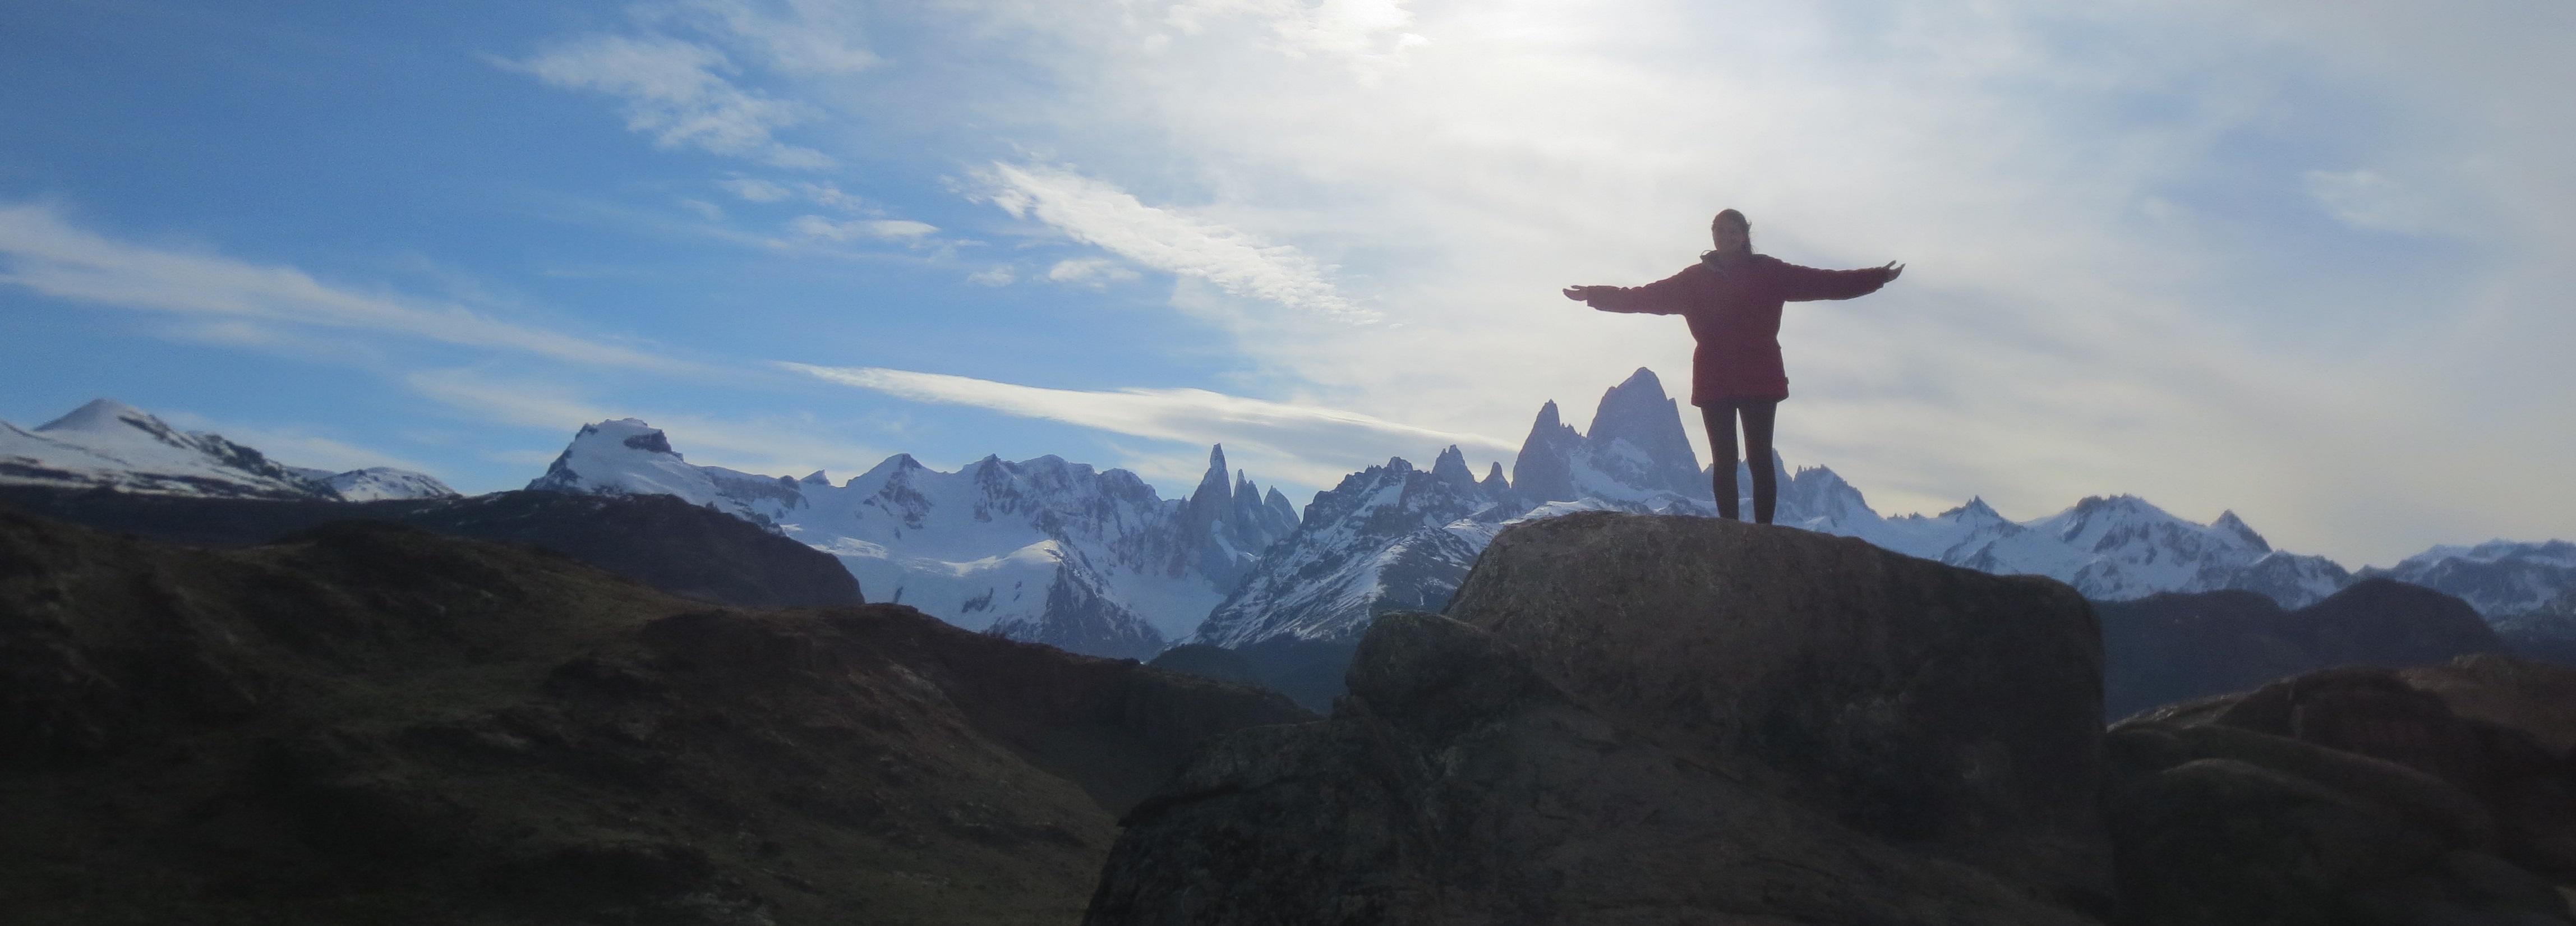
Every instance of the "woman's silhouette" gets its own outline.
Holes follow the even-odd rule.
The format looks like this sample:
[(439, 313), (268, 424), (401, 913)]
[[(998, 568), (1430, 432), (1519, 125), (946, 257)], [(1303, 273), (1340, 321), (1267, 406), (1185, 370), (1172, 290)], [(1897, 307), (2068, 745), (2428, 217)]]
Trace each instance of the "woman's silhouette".
[(1640, 287), (1580, 286), (1565, 288), (1564, 295), (1603, 311), (1683, 315), (1697, 343), (1693, 366), (1692, 403), (1700, 408), (1715, 460), (1713, 488), (1721, 517), (1741, 519), (1736, 484), (1735, 421), (1740, 415), (1745, 430), (1745, 460), (1750, 461), (1756, 522), (1771, 524), (1776, 507), (1777, 481), (1771, 461), (1776, 404), (1789, 395), (1777, 337), (1784, 301), (1845, 300), (1874, 292), (1903, 272), (1895, 261), (1878, 268), (1832, 271), (1794, 265), (1751, 251), (1749, 223), (1740, 212), (1728, 208), (1717, 215), (1710, 226), (1715, 247), (1695, 264), (1666, 279)]

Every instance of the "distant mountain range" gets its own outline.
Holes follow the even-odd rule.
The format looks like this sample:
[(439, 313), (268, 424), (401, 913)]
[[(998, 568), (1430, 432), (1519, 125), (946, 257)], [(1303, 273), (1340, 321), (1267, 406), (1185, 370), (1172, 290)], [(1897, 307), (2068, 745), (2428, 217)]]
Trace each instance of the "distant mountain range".
[(111, 489), (128, 492), (226, 498), (312, 499), (352, 501), (452, 497), (458, 494), (431, 475), (383, 466), (342, 472), (281, 465), (255, 450), (210, 433), (183, 432), (134, 407), (102, 397), (30, 431), (0, 420), (0, 484)]
[[(1477, 477), (1455, 446), (1441, 451), (1426, 471), (1400, 457), (1346, 477), (1300, 512), (1280, 493), (1228, 469), (1220, 446), (1190, 497), (1165, 500), (1135, 474), (1043, 457), (1013, 463), (992, 457), (943, 473), (901, 454), (837, 485), (820, 472), (796, 479), (688, 463), (662, 432), (632, 418), (586, 425), (530, 489), (593, 494), (670, 495), (751, 521), (837, 557), (874, 600), (907, 603), (960, 626), (1098, 655), (1144, 658), (1186, 641), (1250, 652), (1347, 647), (1378, 612), (1442, 607), (1491, 538), (1508, 524), (1590, 509), (1713, 516), (1709, 471), (1694, 457), (1679, 405), (1644, 368), (1602, 395), (1587, 433), (1564, 424), (1554, 401), (1542, 406), (1507, 479), (1499, 464)], [(1978, 499), (1936, 515), (1881, 516), (1858, 489), (1824, 466), (1789, 470), (1775, 454), (1781, 524), (1866, 540), (1887, 549), (1985, 572), (2050, 575), (2097, 601), (2129, 601), (2159, 592), (2254, 591), (2290, 609), (2309, 606), (2362, 578), (2383, 576), (2461, 596), (2516, 645), (2555, 640), (2576, 653), (2576, 545), (2561, 541), (2441, 547), (2359, 576), (2326, 558), (2278, 551), (2232, 511), (2203, 526), (2132, 496), (2091, 497), (2048, 517), (2014, 523)], [(245, 498), (420, 498), (454, 494), (425, 474), (383, 469), (337, 473), (284, 466), (216, 435), (182, 433), (139, 410), (102, 399), (30, 432), (0, 422), (0, 482)]]
[(1191, 632), (1298, 520), (1286, 497), (1229, 474), (1219, 447), (1199, 487), (1186, 499), (1162, 500), (1151, 486), (1124, 469), (1101, 470), (1049, 456), (1013, 463), (989, 457), (950, 474), (933, 470), (902, 454), (836, 486), (819, 471), (800, 479), (761, 476), (687, 463), (662, 432), (632, 418), (587, 425), (530, 489), (615, 494), (671, 494), (764, 524), (837, 557), (856, 576), (872, 600), (907, 604), (965, 627), (1096, 655), (1147, 658)]

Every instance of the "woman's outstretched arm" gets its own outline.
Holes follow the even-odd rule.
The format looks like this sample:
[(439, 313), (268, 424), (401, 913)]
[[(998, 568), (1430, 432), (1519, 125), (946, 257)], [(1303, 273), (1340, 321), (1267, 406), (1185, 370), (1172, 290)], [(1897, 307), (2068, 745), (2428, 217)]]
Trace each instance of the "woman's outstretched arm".
[(1842, 300), (1870, 294), (1897, 278), (1903, 270), (1903, 265), (1892, 261), (1882, 267), (1847, 270), (1827, 270), (1783, 263), (1778, 264), (1778, 283), (1783, 299), (1788, 301)]
[(1637, 287), (1597, 286), (1576, 286), (1564, 288), (1563, 293), (1569, 299), (1585, 302), (1597, 310), (1627, 313), (1662, 314), (1678, 314), (1684, 312), (1688, 304), (1688, 284), (1682, 279), (1686, 271), (1657, 282)]

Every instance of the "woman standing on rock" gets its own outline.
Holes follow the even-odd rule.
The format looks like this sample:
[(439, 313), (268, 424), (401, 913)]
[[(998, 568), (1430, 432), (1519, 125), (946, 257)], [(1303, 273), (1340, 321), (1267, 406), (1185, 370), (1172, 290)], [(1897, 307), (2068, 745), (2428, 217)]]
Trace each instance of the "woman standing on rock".
[(1892, 261), (1884, 267), (1834, 271), (1793, 265), (1751, 250), (1749, 221), (1737, 210), (1727, 209), (1717, 215), (1710, 226), (1715, 248), (1672, 277), (1639, 287), (1577, 286), (1564, 289), (1564, 295), (1601, 311), (1683, 315), (1697, 343), (1693, 367), (1692, 405), (1699, 406), (1715, 458), (1713, 489), (1721, 517), (1741, 519), (1736, 484), (1735, 421), (1740, 415), (1745, 429), (1745, 460), (1750, 461), (1756, 522), (1771, 524), (1776, 507), (1777, 481), (1771, 461), (1776, 404), (1789, 395), (1777, 337), (1784, 301), (1845, 300), (1873, 292), (1899, 276), (1904, 267)]

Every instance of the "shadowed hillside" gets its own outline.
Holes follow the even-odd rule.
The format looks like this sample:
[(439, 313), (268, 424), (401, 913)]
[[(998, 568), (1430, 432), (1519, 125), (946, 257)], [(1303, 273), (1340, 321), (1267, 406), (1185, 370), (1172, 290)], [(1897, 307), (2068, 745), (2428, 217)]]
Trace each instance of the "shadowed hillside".
[(1115, 833), (1111, 822), (1209, 734), (1308, 717), (1275, 695), (956, 630), (899, 605), (772, 612), (724, 610), (670, 596), (556, 555), (376, 523), (331, 524), (264, 546), (219, 551), (169, 547), (0, 510), (0, 819), (0, 905), (12, 923), (1064, 923), (1077, 917)]

